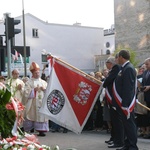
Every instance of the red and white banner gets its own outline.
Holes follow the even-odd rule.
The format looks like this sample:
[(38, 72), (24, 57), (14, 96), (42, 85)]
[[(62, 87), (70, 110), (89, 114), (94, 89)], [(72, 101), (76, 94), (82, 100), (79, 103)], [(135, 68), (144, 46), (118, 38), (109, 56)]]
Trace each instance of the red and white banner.
[(15, 49), (15, 60), (18, 60), (18, 53)]
[(51, 73), (53, 62), (53, 58), (50, 54), (47, 58), (48, 64), (48, 69), (49, 75)]
[(78, 72), (64, 64), (58, 61), (54, 61), (51, 74), (50, 75), (49, 83), (48, 84), (42, 106), (40, 110), (41, 113), (46, 115), (52, 121), (76, 133), (81, 133), (82, 130), (89, 116), (98, 97), (100, 90), (100, 84), (97, 83), (91, 80), (87, 77)]
[(21, 54), (19, 52), (20, 60), (21, 64), (23, 64), (23, 58)]
[(13, 61), (19, 60), (18, 59), (18, 53), (15, 49), (15, 54), (16, 55), (12, 54)]
[(22, 55), (15, 50), (15, 56), (13, 53), (12, 56), (13, 61), (18, 61), (18, 57), (20, 57), (20, 61), (22, 65), (23, 63), (23, 59)]

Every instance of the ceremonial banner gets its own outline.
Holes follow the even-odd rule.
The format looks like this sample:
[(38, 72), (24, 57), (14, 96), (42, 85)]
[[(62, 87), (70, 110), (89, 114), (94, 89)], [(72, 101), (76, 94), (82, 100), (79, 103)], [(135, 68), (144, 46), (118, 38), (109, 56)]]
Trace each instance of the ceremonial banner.
[(21, 54), (19, 53), (21, 64), (23, 64), (23, 58)]
[(15, 60), (18, 60), (18, 53), (15, 49)]
[(23, 59), (22, 55), (15, 50), (15, 56), (13, 53), (12, 56), (13, 61), (18, 61), (18, 57), (20, 57), (20, 61), (22, 65), (23, 63)]
[(50, 75), (52, 68), (53, 58), (50, 54), (47, 58), (48, 64), (48, 71)]
[(52, 121), (76, 133), (81, 133), (82, 130), (91, 112), (99, 94), (100, 90), (100, 84), (97, 83), (93, 81), (88, 77), (74, 70), (67, 66), (67, 65), (55, 60), (53, 63), (52, 70), (51, 72), (49, 81), (43, 101), (42, 107), (40, 108), (40, 112), (45, 115)]
[(15, 54), (12, 54), (13, 61), (17, 61), (18, 59), (18, 53), (15, 49)]

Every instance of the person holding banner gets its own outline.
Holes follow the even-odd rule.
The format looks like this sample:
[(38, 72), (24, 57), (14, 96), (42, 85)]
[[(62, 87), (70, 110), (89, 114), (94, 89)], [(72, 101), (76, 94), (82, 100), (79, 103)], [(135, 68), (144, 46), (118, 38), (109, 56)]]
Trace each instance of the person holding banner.
[(119, 52), (118, 61), (118, 62), (121, 66), (121, 70), (118, 74), (113, 84), (113, 94), (116, 101), (119, 107), (118, 106), (117, 111), (121, 114), (121, 118), (124, 126), (125, 136), (126, 136), (124, 142), (125, 143), (123, 147), (115, 150), (138, 150), (137, 143), (137, 128), (135, 122), (134, 108), (136, 100), (136, 94), (137, 84), (136, 71), (134, 67), (130, 62), (130, 52), (127, 50), (122, 50)]
[(25, 120), (23, 123), (24, 131), (28, 132), (34, 129), (39, 132), (38, 136), (45, 136), (45, 132), (49, 130), (48, 120), (44, 115), (39, 112), (39, 110), (42, 104), (42, 102), (47, 85), (47, 82), (41, 79), (40, 76), (40, 69), (39, 65), (34, 62), (33, 61), (30, 67), (30, 70), (32, 74), (32, 78), (27, 81), (25, 85), (25, 89), (24, 96), (26, 98), (25, 105)]
[[(106, 92), (105, 96), (109, 107), (110, 112), (110, 116), (112, 125), (111, 133), (111, 137), (109, 141), (104, 141), (109, 144), (108, 147), (109, 148), (113, 148), (122, 147), (124, 143), (124, 134), (123, 125), (120, 114), (117, 110), (116, 107), (118, 107), (112, 95), (113, 94), (112, 92), (113, 82), (115, 79), (120, 70), (120, 65), (117, 64), (118, 56), (118, 54), (116, 54), (116, 57), (110, 56), (106, 61), (106, 66), (109, 70), (109, 71), (108, 75), (104, 81), (103, 86), (104, 87)], [(112, 144), (111, 138), (113, 139), (113, 143)]]

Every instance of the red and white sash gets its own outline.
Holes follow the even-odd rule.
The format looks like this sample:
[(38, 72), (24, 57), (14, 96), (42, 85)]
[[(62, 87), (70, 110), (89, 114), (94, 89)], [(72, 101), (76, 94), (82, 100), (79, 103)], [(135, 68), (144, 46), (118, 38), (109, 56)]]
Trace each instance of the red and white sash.
[(129, 107), (127, 108), (122, 107), (122, 100), (118, 93), (117, 94), (116, 88), (115, 81), (113, 84), (113, 91), (114, 97), (117, 103), (122, 110), (123, 112), (127, 117), (127, 119), (130, 118), (130, 112), (132, 112), (134, 108), (136, 100), (136, 94), (135, 94)]
[(112, 98), (108, 90), (108, 88), (105, 88), (105, 95), (106, 99), (108, 102), (108, 103), (112, 104)]

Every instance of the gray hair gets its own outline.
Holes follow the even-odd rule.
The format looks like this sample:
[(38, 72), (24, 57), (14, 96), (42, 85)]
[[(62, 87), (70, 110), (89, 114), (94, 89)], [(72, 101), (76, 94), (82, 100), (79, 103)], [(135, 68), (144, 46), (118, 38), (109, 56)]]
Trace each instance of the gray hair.
[(146, 58), (144, 62), (144, 63), (148, 61), (150, 61), (150, 57), (148, 58)]
[(115, 57), (113, 56), (111, 56), (107, 58), (106, 63), (110, 63), (114, 65), (115, 63), (116, 65)]

